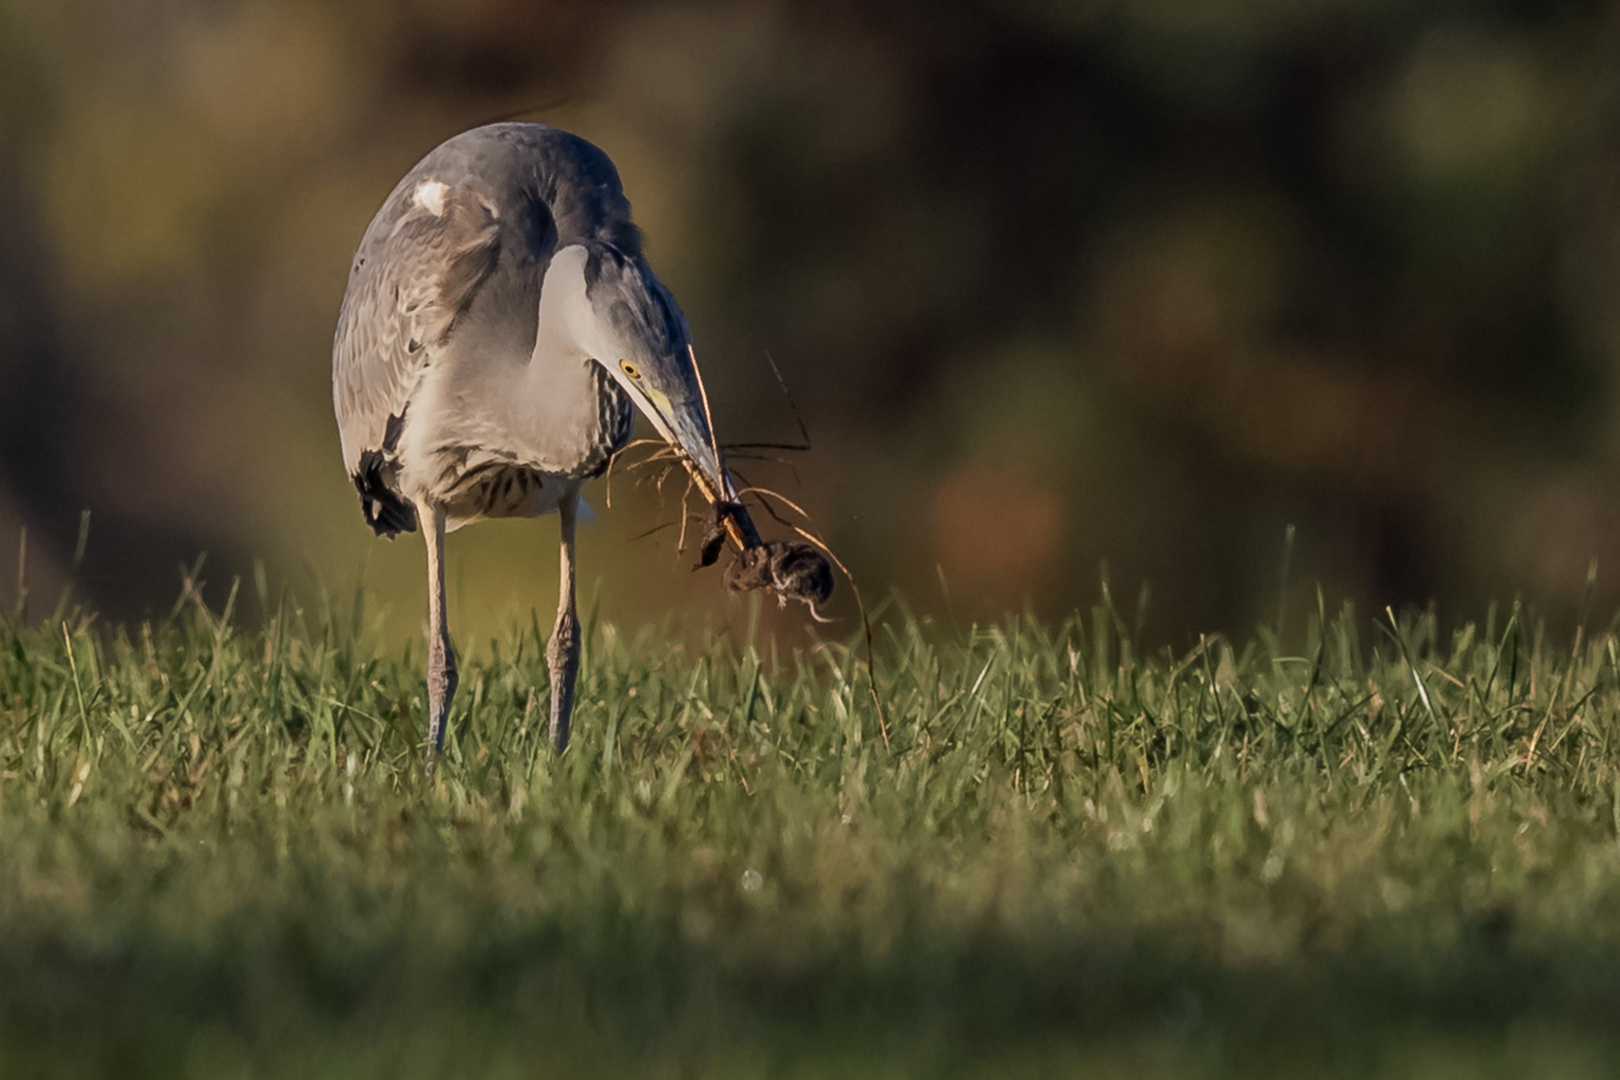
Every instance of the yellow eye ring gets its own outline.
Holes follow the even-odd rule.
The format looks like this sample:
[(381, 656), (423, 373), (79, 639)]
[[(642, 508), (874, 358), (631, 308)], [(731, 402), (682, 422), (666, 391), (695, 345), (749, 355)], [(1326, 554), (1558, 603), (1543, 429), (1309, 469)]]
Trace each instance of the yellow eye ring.
[(638, 368), (634, 364), (627, 360), (620, 360), (621, 370), (629, 377), (633, 379), (640, 379), (640, 374)]

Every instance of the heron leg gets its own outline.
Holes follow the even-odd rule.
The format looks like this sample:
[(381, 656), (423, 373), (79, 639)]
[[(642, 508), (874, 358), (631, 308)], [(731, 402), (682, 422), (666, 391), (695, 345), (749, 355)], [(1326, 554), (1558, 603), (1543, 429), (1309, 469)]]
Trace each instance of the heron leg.
[(429, 585), (429, 633), (427, 667), (427, 684), (429, 700), (429, 718), (426, 775), (432, 777), (438, 756), (442, 752), (446, 722), (458, 682), (454, 651), (447, 624), (445, 599), (444, 546), (446, 518), (443, 506), (418, 505), (418, 518), (423, 522), (428, 561)]
[(560, 534), (560, 571), (559, 610), (547, 651), (551, 685), (550, 733), (557, 751), (565, 750), (568, 742), (576, 679), (580, 656), (580, 629), (575, 602), (575, 527), (579, 495), (573, 491), (559, 502)]

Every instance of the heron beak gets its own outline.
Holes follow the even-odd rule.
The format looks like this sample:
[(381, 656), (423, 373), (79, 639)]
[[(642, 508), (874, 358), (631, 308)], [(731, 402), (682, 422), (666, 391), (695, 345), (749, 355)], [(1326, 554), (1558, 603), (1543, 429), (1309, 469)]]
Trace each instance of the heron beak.
[(730, 501), (735, 500), (735, 491), (728, 473), (719, 460), (701, 404), (689, 399), (677, 406), (666, 394), (654, 388), (645, 387), (637, 403), (662, 437), (686, 457), (704, 482), (711, 487), (710, 499)]

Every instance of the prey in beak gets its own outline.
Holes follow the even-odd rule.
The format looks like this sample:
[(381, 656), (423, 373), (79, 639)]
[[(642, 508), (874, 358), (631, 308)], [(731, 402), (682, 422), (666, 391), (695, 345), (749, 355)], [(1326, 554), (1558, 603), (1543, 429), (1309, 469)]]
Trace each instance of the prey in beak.
[(714, 564), (728, 539), (737, 551), (737, 562), (727, 569), (726, 584), (735, 591), (768, 590), (784, 605), (789, 598), (804, 601), (818, 620), (826, 621), (817, 609), (833, 592), (832, 566), (816, 545), (794, 541), (763, 541), (740, 498), (718, 447), (711, 410), (685, 319), (669, 292), (639, 260), (630, 259), (613, 247), (599, 244), (580, 249), (580, 272), (591, 315), (586, 347), (675, 452), (714, 513), (700, 550), (700, 567)]

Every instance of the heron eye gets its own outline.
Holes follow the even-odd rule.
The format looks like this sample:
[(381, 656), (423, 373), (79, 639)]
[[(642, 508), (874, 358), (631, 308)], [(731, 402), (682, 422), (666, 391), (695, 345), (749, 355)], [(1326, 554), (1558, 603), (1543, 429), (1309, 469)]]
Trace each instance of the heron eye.
[(621, 360), (621, 369), (627, 376), (633, 379), (640, 379), (639, 369), (634, 364), (627, 360)]

